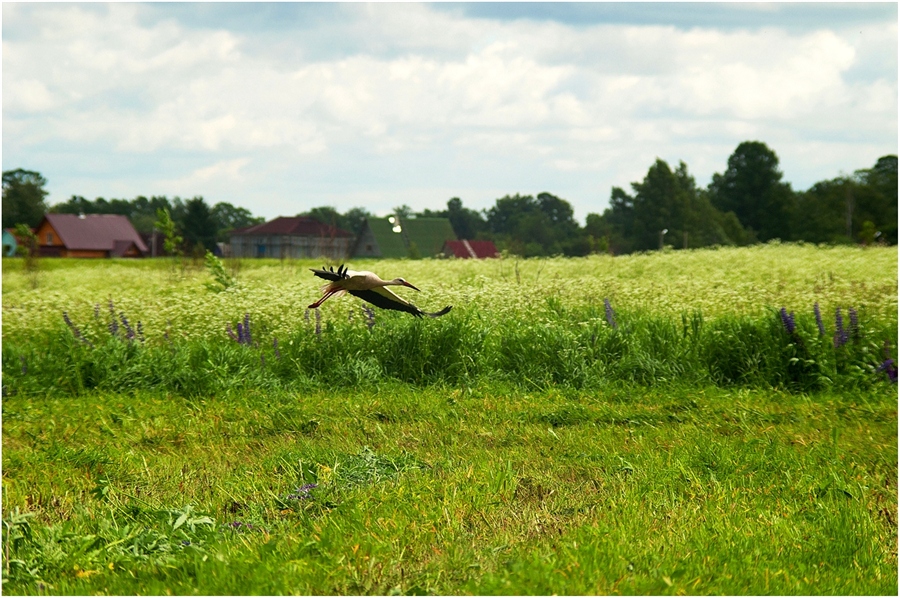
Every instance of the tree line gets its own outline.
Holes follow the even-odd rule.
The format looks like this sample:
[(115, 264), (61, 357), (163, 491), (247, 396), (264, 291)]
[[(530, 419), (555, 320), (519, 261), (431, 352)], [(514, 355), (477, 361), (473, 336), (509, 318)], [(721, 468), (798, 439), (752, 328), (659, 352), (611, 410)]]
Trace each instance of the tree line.
[[(776, 239), (820, 243), (897, 243), (897, 155), (881, 156), (873, 167), (817, 183), (805, 191), (795, 191), (783, 179), (777, 155), (764, 142), (747, 141), (740, 144), (728, 159), (726, 171), (714, 174), (707, 188), (699, 187), (683, 161), (674, 169), (659, 158), (652, 164), (643, 180), (631, 183), (630, 191), (613, 186), (608, 207), (601, 213), (588, 213), (584, 227), (575, 220), (571, 203), (546, 191), (533, 195), (507, 195), (496, 200), (492, 207), (479, 211), (465, 207), (459, 197), (450, 198), (445, 209), (416, 212), (404, 204), (393, 209), (400, 218), (448, 218), (459, 239), (493, 240), (499, 249), (527, 257), (553, 255), (581, 256), (597, 252), (620, 254), (671, 247), (692, 248), (716, 245), (744, 245)], [(45, 212), (126, 215), (141, 234), (151, 232), (159, 209), (168, 210), (189, 251), (197, 247), (212, 248), (216, 241), (227, 241), (230, 230), (264, 221), (246, 209), (222, 202), (209, 206), (201, 196), (186, 200), (156, 196), (92, 201), (79, 196), (49, 207), (44, 202), (46, 180), (38, 173), (20, 169), (3, 173), (3, 228), (22, 223), (35, 227)], [(371, 213), (359, 206), (342, 213), (332, 207), (320, 206), (298, 214), (358, 234)]]

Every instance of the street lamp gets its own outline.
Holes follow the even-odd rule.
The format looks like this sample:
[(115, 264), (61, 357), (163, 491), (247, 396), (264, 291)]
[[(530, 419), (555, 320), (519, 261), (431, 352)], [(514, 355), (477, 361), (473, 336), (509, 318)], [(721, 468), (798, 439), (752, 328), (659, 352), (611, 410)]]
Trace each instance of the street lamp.
[(660, 250), (662, 250), (664, 246), (664, 236), (668, 231), (668, 229), (662, 229), (660, 232), (659, 242), (659, 246)]

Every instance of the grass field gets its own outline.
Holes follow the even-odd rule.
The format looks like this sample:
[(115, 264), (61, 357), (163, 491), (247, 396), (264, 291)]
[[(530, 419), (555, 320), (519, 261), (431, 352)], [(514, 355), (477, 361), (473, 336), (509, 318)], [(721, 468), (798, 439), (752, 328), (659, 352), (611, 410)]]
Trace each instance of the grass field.
[[(897, 590), (897, 387), (888, 381), (883, 362), (897, 357), (897, 248), (829, 248), (770, 244), (758, 247), (580, 259), (353, 262), (353, 267), (406, 278), (424, 290), (415, 301), (428, 311), (453, 303), (454, 311), (436, 321), (377, 311), (372, 321), (353, 297), (328, 301), (319, 318), (305, 310), (321, 286), (305, 268), (321, 263), (246, 261), (237, 266), (237, 287), (212, 293), (203, 268), (175, 269), (166, 261), (44, 260), (36, 277), (15, 260), (3, 261), (3, 591), (8, 594), (685, 594), (895, 594)], [(782, 320), (780, 308), (795, 315), (793, 331)], [(241, 323), (241, 343), (230, 337)]]

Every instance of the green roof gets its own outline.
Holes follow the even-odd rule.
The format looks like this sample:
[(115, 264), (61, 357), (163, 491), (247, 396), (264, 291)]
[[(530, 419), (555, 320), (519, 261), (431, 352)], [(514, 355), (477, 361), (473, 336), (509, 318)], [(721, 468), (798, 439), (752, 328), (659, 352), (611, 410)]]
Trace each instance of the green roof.
[(397, 258), (410, 257), (410, 252), (406, 243), (414, 244), (420, 257), (431, 257), (441, 252), (445, 240), (457, 240), (449, 219), (443, 218), (412, 218), (400, 220), (402, 231), (398, 233), (393, 231), (394, 225), (389, 222), (387, 218), (369, 218), (368, 224), (376, 241), (382, 258)]

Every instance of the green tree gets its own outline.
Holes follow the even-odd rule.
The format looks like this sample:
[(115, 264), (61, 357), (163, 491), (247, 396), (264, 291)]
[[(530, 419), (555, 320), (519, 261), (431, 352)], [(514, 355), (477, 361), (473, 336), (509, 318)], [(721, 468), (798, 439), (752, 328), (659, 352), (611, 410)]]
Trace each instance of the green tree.
[(229, 234), (232, 230), (245, 227), (264, 222), (264, 218), (255, 216), (247, 209), (242, 207), (238, 207), (226, 202), (218, 202), (210, 209), (210, 215), (215, 225), (216, 231), (216, 239), (221, 242), (229, 242)]
[(489, 229), (487, 222), (481, 212), (464, 207), (461, 199), (457, 197), (452, 197), (447, 203), (446, 217), (450, 220), (451, 224), (458, 239), (470, 240), (479, 238), (487, 233)]
[(586, 231), (594, 241), (594, 250), (607, 247), (615, 253), (626, 253), (634, 251), (658, 249), (661, 242), (676, 247), (698, 247), (716, 244), (745, 244), (749, 237), (733, 213), (723, 213), (712, 206), (706, 193), (697, 187), (695, 180), (688, 172), (687, 165), (682, 161), (674, 172), (664, 160), (657, 159), (641, 182), (632, 183), (633, 196), (616, 186), (612, 190), (609, 207), (602, 215), (588, 214)]
[(177, 234), (176, 225), (170, 214), (168, 209), (160, 208), (157, 212), (157, 220), (153, 226), (164, 235), (164, 249), (167, 254), (174, 256), (180, 255), (183, 238)]
[(404, 204), (393, 208), (393, 213), (401, 219), (401, 221), (405, 219), (412, 218), (414, 214), (413, 210), (408, 204)]
[(743, 226), (753, 230), (762, 242), (775, 238), (791, 240), (790, 216), (793, 211), (794, 195), (789, 184), (783, 182), (777, 154), (760, 141), (747, 141), (741, 143), (729, 158), (727, 170), (722, 174), (714, 174), (709, 189), (710, 199), (714, 207), (725, 213), (733, 211)]
[(47, 183), (46, 179), (38, 172), (21, 169), (3, 171), (2, 180), (2, 228), (12, 228), (17, 224), (21, 223), (33, 228), (37, 226), (47, 211), (45, 200), (48, 193), (44, 188)]
[(216, 223), (212, 216), (211, 210), (202, 197), (197, 196), (185, 202), (185, 211), (181, 225), (181, 230), (187, 244), (193, 251), (211, 249), (215, 248), (217, 231)]

